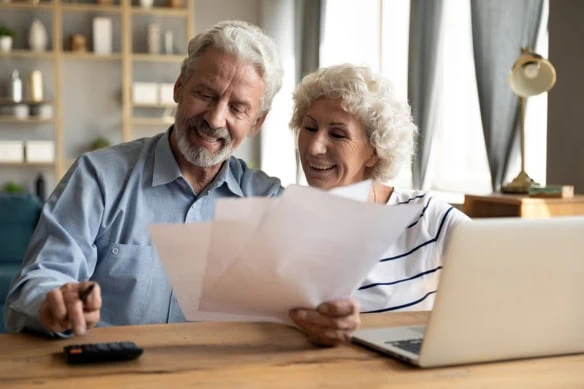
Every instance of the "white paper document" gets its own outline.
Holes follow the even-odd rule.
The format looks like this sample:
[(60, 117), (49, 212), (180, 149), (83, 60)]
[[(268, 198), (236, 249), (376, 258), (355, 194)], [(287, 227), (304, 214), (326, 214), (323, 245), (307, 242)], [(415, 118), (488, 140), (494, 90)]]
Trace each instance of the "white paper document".
[(216, 207), (215, 220), (211, 222), (180, 225), (154, 225), (150, 227), (152, 238), (184, 314), (187, 320), (257, 320), (289, 323), (288, 312), (295, 307), (314, 308), (323, 302), (351, 296), (386, 250), (401, 234), (419, 213), (421, 205), (404, 204), (389, 206), (352, 200), (366, 198), (361, 192), (369, 190), (370, 186), (352, 187), (334, 194), (313, 188), (292, 185), (278, 198), (251, 198), (219, 200)]

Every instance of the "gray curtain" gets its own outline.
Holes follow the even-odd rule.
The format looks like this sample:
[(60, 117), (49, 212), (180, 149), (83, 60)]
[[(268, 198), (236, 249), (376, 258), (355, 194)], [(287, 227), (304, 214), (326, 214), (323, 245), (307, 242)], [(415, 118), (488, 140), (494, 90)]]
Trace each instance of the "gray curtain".
[[(296, 80), (298, 84), (304, 76), (318, 69), (320, 65), (320, 57), (319, 53), (323, 30), (322, 21), (326, 0), (296, 0), (295, 19), (296, 17), (295, 30), (296, 54)], [(300, 159), (297, 151), (296, 154), (297, 177), (296, 182), (299, 183), (302, 175)]]
[(323, 15), (324, 5), (325, 0), (298, 0), (295, 2), (296, 8), (296, 31), (297, 53), (296, 57), (297, 63), (297, 82), (300, 82), (305, 75), (319, 69), (319, 52), (322, 34), (321, 15)]
[(508, 77), (513, 64), (523, 46), (534, 48), (536, 41), (538, 28), (541, 18), (543, 0), (471, 0), (471, 8), (474, 54), (477, 83), (482, 121), (487, 154), (491, 175), (492, 190), (497, 192), (503, 182), (507, 169), (514, 140), (517, 134), (519, 116), (518, 97), (513, 94), (508, 84)]
[(426, 174), (434, 129), (433, 121), (435, 108), (435, 86), (439, 33), (441, 25), (443, 5), (443, 0), (411, 0), (408, 81), (408, 94), (412, 110), (413, 119), (419, 128), (419, 134), (412, 169), (413, 186), (418, 189), (422, 188)]

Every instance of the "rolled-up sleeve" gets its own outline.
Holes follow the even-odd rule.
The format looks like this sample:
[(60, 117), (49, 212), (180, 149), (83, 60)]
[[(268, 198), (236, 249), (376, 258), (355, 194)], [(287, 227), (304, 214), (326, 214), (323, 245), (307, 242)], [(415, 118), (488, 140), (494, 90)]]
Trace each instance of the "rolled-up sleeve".
[(75, 163), (58, 185), (43, 207), (40, 218), (24, 257), (22, 267), (10, 286), (5, 305), (4, 318), (7, 329), (12, 332), (27, 330), (49, 333), (39, 321), (38, 311), (47, 292), (68, 282), (77, 282), (89, 279), (94, 272), (97, 260), (96, 238), (99, 232), (104, 209), (104, 194), (98, 172), (88, 158), (82, 156)]

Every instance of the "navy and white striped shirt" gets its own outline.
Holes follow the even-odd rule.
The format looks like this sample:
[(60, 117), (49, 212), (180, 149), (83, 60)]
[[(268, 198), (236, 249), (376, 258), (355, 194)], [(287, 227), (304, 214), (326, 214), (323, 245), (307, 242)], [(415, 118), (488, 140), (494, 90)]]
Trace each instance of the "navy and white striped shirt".
[(397, 242), (387, 249), (380, 261), (376, 264), (354, 296), (361, 303), (361, 313), (383, 312), (398, 310), (427, 310), (432, 309), (442, 266), (442, 255), (450, 229), (459, 223), (469, 220), (467, 216), (450, 205), (422, 191), (399, 191), (394, 190), (388, 202), (388, 206), (399, 206), (406, 203), (424, 205), (420, 213), (400, 237)]

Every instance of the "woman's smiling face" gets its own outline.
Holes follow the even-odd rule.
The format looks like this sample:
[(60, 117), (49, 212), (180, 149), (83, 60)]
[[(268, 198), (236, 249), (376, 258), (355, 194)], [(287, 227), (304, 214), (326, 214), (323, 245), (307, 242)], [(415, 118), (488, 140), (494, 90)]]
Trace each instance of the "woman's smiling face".
[(376, 163), (378, 159), (373, 148), (370, 144), (364, 127), (358, 117), (342, 109), (340, 99), (321, 97), (312, 104), (304, 118), (298, 137), (298, 147), (303, 169), (309, 185), (320, 188), (325, 189), (352, 184), (369, 178), (371, 169)]

